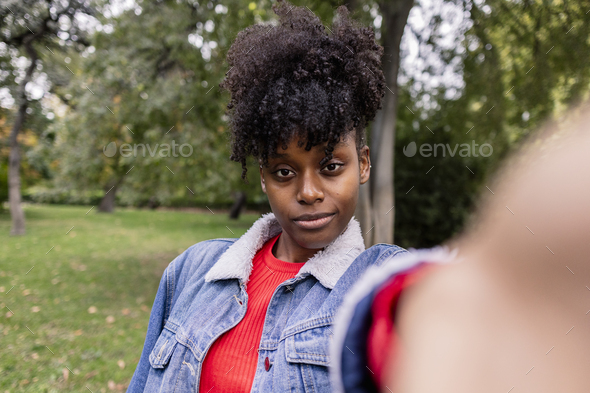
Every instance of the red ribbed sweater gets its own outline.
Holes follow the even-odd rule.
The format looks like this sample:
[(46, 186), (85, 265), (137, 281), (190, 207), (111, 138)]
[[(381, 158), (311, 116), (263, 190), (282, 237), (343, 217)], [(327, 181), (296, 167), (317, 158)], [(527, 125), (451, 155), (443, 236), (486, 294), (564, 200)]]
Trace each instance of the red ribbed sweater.
[(253, 268), (247, 286), (248, 301), (246, 315), (236, 326), (225, 333), (214, 342), (205, 357), (202, 368), (199, 392), (204, 393), (217, 393), (228, 392), (235, 393), (250, 392), (257, 366), (258, 356), (257, 348), (260, 342), (266, 311), (272, 295), (279, 284), (295, 276), (303, 264), (282, 261), (276, 258), (271, 251), (280, 234), (265, 243), (253, 258)]

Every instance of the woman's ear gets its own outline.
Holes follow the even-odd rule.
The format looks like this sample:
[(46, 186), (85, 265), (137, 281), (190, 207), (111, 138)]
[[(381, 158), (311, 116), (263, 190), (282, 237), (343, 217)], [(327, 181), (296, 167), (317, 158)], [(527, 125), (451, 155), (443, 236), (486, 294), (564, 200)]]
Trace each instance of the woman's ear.
[(261, 185), (262, 190), (265, 194), (267, 193), (266, 188), (264, 177), (263, 169), (262, 165), (259, 165), (259, 169)]
[(370, 151), (369, 147), (365, 145), (360, 150), (359, 162), (360, 170), (360, 184), (365, 184), (369, 180), (370, 174), (371, 163), (370, 162)]

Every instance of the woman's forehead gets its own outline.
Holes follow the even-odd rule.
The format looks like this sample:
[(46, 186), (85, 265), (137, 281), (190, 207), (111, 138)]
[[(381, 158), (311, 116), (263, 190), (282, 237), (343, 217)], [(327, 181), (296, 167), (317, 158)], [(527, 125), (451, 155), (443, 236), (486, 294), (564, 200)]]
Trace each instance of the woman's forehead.
[[(307, 144), (307, 139), (305, 138), (294, 136), (285, 144), (278, 144), (276, 151), (272, 152), (269, 156), (278, 158), (288, 156), (292, 154), (299, 154), (305, 152), (305, 148)], [(348, 148), (352, 146), (354, 147), (355, 139), (351, 137), (350, 133), (341, 136), (339, 141), (334, 146), (334, 151)], [(325, 141), (311, 147), (310, 152), (324, 153), (329, 141)]]

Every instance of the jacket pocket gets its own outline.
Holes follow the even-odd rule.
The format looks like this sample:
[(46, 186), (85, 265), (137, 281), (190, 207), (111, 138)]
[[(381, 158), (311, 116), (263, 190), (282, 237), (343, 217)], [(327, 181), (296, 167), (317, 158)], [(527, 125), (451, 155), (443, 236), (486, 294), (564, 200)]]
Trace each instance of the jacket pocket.
[(159, 337), (149, 357), (149, 361), (152, 368), (149, 372), (144, 392), (149, 393), (175, 393), (194, 392), (199, 364), (189, 348), (177, 339), (176, 333), (164, 328)]
[(286, 338), (285, 343), (285, 349), (286, 359), (289, 364), (289, 378), (291, 386), (289, 391), (320, 392), (327, 392), (331, 391), (328, 367), (330, 363), (329, 347), (332, 336), (332, 330), (330, 325), (327, 325), (304, 330)]
[(149, 362), (153, 368), (165, 368), (168, 363), (174, 352), (174, 349), (178, 343), (176, 339), (176, 334), (164, 328), (157, 341), (149, 357)]
[(291, 336), (286, 339), (286, 356), (288, 362), (297, 363), (303, 363), (324, 366), (328, 366), (330, 362), (330, 344), (333, 335), (331, 325), (316, 327), (305, 330)]

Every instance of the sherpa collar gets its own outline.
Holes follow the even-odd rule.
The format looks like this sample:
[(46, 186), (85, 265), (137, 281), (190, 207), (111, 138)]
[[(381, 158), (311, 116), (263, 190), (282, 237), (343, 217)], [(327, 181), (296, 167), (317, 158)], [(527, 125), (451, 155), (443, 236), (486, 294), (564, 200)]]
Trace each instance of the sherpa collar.
[[(253, 267), (252, 261), (255, 254), (268, 240), (280, 233), (282, 229), (273, 213), (267, 213), (257, 220), (248, 231), (232, 244), (220, 257), (204, 277), (207, 282), (226, 279), (239, 279), (242, 283), (247, 283)], [(303, 265), (296, 277), (302, 277), (311, 274), (326, 288), (333, 289), (336, 283), (360, 253), (365, 249), (360, 226), (357, 220), (353, 217), (343, 232), (322, 250), (318, 252)]]

